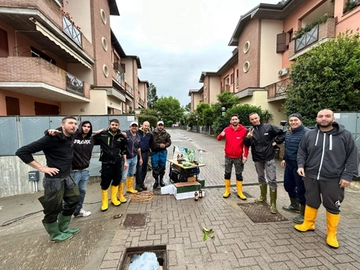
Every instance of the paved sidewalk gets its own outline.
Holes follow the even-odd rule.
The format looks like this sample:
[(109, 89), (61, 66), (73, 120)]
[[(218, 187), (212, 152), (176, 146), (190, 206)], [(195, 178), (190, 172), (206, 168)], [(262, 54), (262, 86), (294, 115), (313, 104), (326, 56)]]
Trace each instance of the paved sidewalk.
[[(338, 233), (340, 248), (336, 250), (329, 248), (325, 243), (326, 232), (325, 211), (321, 206), (318, 216), (315, 232), (297, 233), (293, 228), (292, 218), (296, 215), (282, 210), (281, 206), (289, 203), (287, 194), (280, 183), (278, 189), (278, 211), (290, 221), (262, 223), (254, 223), (239, 207), (238, 203), (251, 203), (259, 193), (254, 165), (251, 159), (245, 166), (243, 191), (249, 194), (248, 201), (242, 201), (236, 196), (235, 175), (232, 175), (232, 195), (227, 199), (222, 199), (224, 166), (223, 142), (218, 142), (215, 138), (178, 129), (167, 130), (172, 134), (172, 144), (204, 150), (204, 159), (207, 166), (201, 169), (200, 178), (206, 181), (206, 197), (198, 201), (191, 199), (177, 201), (172, 195), (156, 195), (152, 200), (145, 202), (130, 201), (117, 207), (109, 206), (109, 210), (104, 213), (100, 211), (100, 189), (98, 181), (89, 184), (84, 208), (93, 212), (90, 217), (73, 219), (71, 225), (81, 227), (81, 232), (68, 241), (56, 244), (49, 241), (41, 222), (42, 216), (41, 207), (37, 199), (43, 192), (4, 198), (0, 198), (0, 269), (119, 269), (126, 248), (159, 245), (167, 245), (167, 269), (174, 270), (204, 269), (208, 270), (237, 269), (360, 269), (360, 241), (358, 237), (360, 230), (359, 222), (360, 212), (359, 196), (360, 188), (355, 184), (347, 189)], [(124, 227), (125, 216), (132, 213), (143, 213), (146, 217), (145, 227)], [(203, 241), (202, 227), (213, 228), (215, 238)], [(145, 183), (151, 190), (153, 181), (150, 173)], [(278, 180), (282, 181), (283, 171), (278, 164)], [(121, 219), (114, 219), (113, 216), (120, 213), (124, 215)]]

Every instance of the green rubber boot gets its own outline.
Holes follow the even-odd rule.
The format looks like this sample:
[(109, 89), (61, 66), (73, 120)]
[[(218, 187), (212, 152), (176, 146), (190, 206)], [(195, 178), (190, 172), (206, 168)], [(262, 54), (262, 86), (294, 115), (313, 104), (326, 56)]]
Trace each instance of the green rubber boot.
[(73, 234), (73, 235), (79, 232), (81, 230), (78, 228), (72, 228), (74, 229), (68, 228), (71, 218), (71, 216), (64, 216), (61, 212), (58, 217), (58, 222), (59, 230), (64, 233)]
[(294, 223), (298, 224), (302, 224), (304, 221), (304, 215), (305, 209), (305, 205), (300, 205), (300, 212), (293, 220)]
[(69, 233), (64, 233), (60, 231), (58, 222), (49, 223), (45, 223), (43, 222), (45, 229), (48, 233), (50, 236), (50, 240), (56, 242), (62, 242), (67, 240), (73, 237), (73, 234)]
[(270, 211), (272, 214), (276, 214), (278, 212), (276, 206), (277, 194), (277, 190), (273, 190), (272, 189), (268, 190), (270, 191)]
[(261, 184), (259, 185), (260, 187), (260, 197), (255, 200), (255, 203), (261, 203), (265, 201), (266, 201), (267, 193), (267, 186), (269, 185), (265, 184)]
[(291, 202), (289, 206), (284, 206), (281, 208), (287, 211), (298, 212), (302, 209), (300, 209), (300, 204), (298, 202), (296, 198), (291, 198), (290, 196), (290, 202)]

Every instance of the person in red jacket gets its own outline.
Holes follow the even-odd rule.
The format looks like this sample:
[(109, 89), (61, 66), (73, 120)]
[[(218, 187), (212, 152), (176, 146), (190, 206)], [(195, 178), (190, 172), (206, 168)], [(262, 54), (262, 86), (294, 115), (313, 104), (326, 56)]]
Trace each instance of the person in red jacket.
[(230, 125), (223, 130), (217, 137), (217, 140), (220, 141), (224, 138), (226, 138), (225, 147), (224, 149), (225, 153), (225, 176), (224, 174), (225, 182), (225, 192), (222, 197), (227, 198), (230, 196), (230, 190), (231, 176), (232, 166), (234, 165), (235, 169), (236, 179), (237, 194), (240, 199), (246, 200), (246, 196), (242, 192), (242, 184), (243, 178), (242, 173), (244, 169), (244, 164), (247, 160), (249, 148), (243, 145), (243, 141), (247, 134), (247, 130), (244, 126), (240, 124), (239, 116), (236, 114), (232, 114), (230, 120)]

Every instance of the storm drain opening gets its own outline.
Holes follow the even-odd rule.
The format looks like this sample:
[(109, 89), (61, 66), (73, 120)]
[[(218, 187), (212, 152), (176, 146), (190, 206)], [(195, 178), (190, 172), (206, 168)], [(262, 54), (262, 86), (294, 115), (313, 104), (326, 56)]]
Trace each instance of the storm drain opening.
[(157, 245), (159, 246), (154, 246), (132, 247), (126, 248), (119, 270), (138, 269), (144, 269), (144, 265), (150, 268), (148, 269), (152, 269), (167, 270), (167, 258), (166, 245)]
[(126, 227), (130, 227), (145, 226), (146, 222), (146, 214), (142, 214), (144, 213), (140, 214), (127, 214), (127, 215), (124, 221), (123, 225)]
[(238, 204), (240, 207), (249, 218), (255, 223), (262, 223), (275, 222), (288, 221), (288, 219), (283, 216), (279, 213), (275, 214), (270, 213), (269, 205), (267, 203), (263, 202), (264, 203), (240, 203)]

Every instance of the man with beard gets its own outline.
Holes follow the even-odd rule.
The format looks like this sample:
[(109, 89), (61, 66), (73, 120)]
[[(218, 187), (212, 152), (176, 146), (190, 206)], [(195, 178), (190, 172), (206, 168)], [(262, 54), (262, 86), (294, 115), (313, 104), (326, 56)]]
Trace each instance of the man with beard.
[(260, 117), (256, 112), (249, 114), (249, 119), (253, 126), (251, 130), (248, 133), (244, 140), (244, 145), (250, 147), (251, 145), (251, 150), (253, 161), (254, 161), (260, 187), (261, 194), (259, 198), (255, 200), (256, 203), (260, 203), (266, 201), (267, 193), (267, 187), (268, 185), (265, 178), (265, 172), (269, 183), (270, 199), (270, 212), (276, 215), (277, 211), (276, 205), (277, 193), (276, 171), (275, 158), (275, 154), (274, 145), (283, 143), (285, 136), (285, 132), (281, 129), (273, 125), (260, 123)]
[[(25, 163), (46, 175), (43, 180), (44, 194), (39, 200), (43, 207), (44, 217), (42, 221), (45, 228), (49, 235), (51, 241), (60, 242), (69, 239), (81, 229), (72, 229), (68, 228), (71, 218), (79, 201), (79, 192), (78, 188), (70, 176), (73, 156), (73, 149), (74, 135), (77, 129), (77, 123), (76, 118), (72, 116), (62, 118), (61, 128), (61, 132), (53, 136), (46, 133), (44, 137), (17, 150), (16, 155)], [(39, 163), (33, 158), (33, 154), (42, 150), (46, 158), (46, 166)]]
[(138, 132), (141, 138), (140, 145), (142, 158), (143, 162), (141, 166), (138, 159), (138, 162), (136, 174), (136, 187), (135, 189), (140, 192), (144, 190), (147, 190), (146, 186), (144, 185), (144, 181), (147, 173), (149, 156), (150, 147), (153, 139), (152, 133), (150, 131), (150, 124), (148, 121), (144, 121), (142, 125), (142, 130), (139, 130)]
[(224, 152), (225, 150), (225, 173), (224, 177), (225, 185), (225, 192), (222, 197), (227, 198), (230, 196), (231, 173), (233, 164), (235, 168), (236, 180), (237, 194), (240, 199), (246, 200), (246, 196), (242, 192), (242, 186), (243, 178), (242, 173), (244, 169), (244, 164), (247, 160), (249, 147), (243, 145), (243, 141), (247, 133), (246, 128), (240, 124), (239, 117), (237, 114), (232, 114), (230, 120), (230, 125), (223, 130), (217, 137), (217, 140), (220, 141), (224, 138), (226, 138)]
[(93, 136), (96, 145), (100, 145), (101, 149), (100, 158), (99, 160), (102, 162), (101, 173), (101, 183), (100, 183), (102, 195), (102, 203), (101, 210), (105, 212), (108, 208), (108, 189), (111, 184), (110, 193), (111, 191), (111, 202), (114, 206), (118, 206), (122, 203), (117, 199), (118, 188), (121, 180), (123, 168), (125, 170), (129, 167), (126, 158), (126, 143), (125, 138), (122, 134), (119, 128), (120, 128), (119, 122), (117, 119), (113, 119), (108, 122), (110, 122), (108, 129), (98, 134)]
[(316, 120), (317, 125), (304, 135), (300, 143), (297, 156), (298, 170), (299, 175), (303, 178), (306, 191), (306, 203), (304, 221), (302, 224), (295, 225), (295, 229), (301, 232), (311, 231), (315, 230), (315, 222), (321, 202), (326, 209), (327, 237), (326, 240), (327, 245), (333, 248), (338, 248), (339, 244), (336, 237), (340, 216), (340, 207), (344, 197), (344, 189), (349, 186), (354, 176), (358, 174), (358, 168), (359, 160), (357, 147), (351, 133), (342, 126), (335, 122), (334, 113), (328, 109), (324, 109), (318, 112)]
[(157, 126), (153, 132), (153, 139), (151, 147), (151, 160), (152, 164), (153, 176), (155, 180), (153, 187), (155, 190), (158, 186), (160, 180), (160, 185), (161, 187), (165, 186), (163, 179), (165, 173), (167, 154), (167, 149), (171, 144), (171, 137), (169, 133), (164, 129), (164, 121), (158, 121)]

